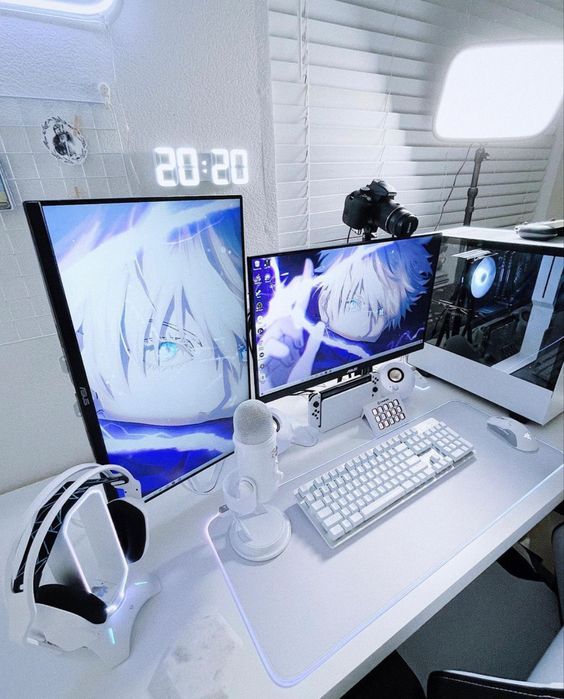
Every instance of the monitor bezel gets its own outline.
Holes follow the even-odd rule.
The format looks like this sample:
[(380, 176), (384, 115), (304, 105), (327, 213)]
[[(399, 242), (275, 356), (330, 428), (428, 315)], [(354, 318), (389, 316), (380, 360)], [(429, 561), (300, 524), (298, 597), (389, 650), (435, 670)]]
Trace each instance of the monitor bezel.
[[(79, 347), (58, 264), (43, 212), (44, 208), (52, 206), (71, 206), (130, 203), (236, 199), (239, 203), (241, 230), (242, 272), (243, 282), (243, 299), (247, 298), (247, 276), (245, 272), (245, 241), (243, 200), (242, 195), (228, 194), (224, 195), (193, 195), (173, 197), (137, 197), (103, 198), (68, 200), (44, 200), (24, 201), (23, 206), (36, 252), (58, 336), (65, 356), (88, 439), (95, 459), (99, 464), (111, 464), (109, 458), (96, 412), (91, 390)], [(144, 494), (143, 499), (148, 501), (164, 493), (232, 455), (232, 451), (219, 456), (150, 493)], [(250, 354), (246, 308), (244, 329), (248, 355)], [(247, 372), (248, 394), (251, 398), (250, 361), (247, 361)]]
[[(311, 248), (304, 248), (268, 254), (254, 255), (247, 258), (247, 287), (249, 295), (249, 335), (252, 340), (250, 347), (252, 353), (254, 397), (258, 400), (267, 403), (286, 396), (297, 394), (331, 380), (338, 379), (348, 375), (352, 372), (368, 370), (376, 364), (396, 358), (422, 349), (424, 344), (424, 338), (406, 352), (405, 348), (401, 348), (396, 351), (390, 352), (381, 357), (375, 357), (349, 365), (345, 368), (337, 368), (331, 372), (322, 374), (294, 385), (285, 387), (261, 396), (258, 374), (258, 362), (255, 331), (256, 327), (255, 307), (250, 296), (252, 285), (252, 266), (254, 260), (269, 257), (283, 257), (302, 252), (316, 254), (322, 251), (340, 248), (348, 248), (371, 245), (375, 245), (423, 237), (434, 238), (438, 239), (436, 258), (431, 279), (431, 299), (433, 292), (438, 259), (442, 236), (441, 232), (430, 232), (415, 235), (405, 239), (391, 238), (385, 238), (349, 244), (344, 244)], [(426, 319), (424, 336), (426, 335), (428, 319)]]

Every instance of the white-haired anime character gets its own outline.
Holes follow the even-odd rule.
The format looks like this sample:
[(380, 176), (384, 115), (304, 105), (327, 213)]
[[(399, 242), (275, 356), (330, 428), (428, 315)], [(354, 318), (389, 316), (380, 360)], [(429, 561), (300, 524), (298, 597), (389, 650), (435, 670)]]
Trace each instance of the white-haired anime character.
[[(286, 283), (282, 280), (277, 259), (272, 259), (275, 282), (275, 289), (264, 319), (264, 332), (260, 338), (264, 354), (262, 374), (266, 389), (309, 378), (316, 370), (315, 364), (324, 349), (326, 355), (333, 352), (335, 364), (344, 363), (337, 355), (349, 357), (349, 361), (366, 359), (384, 349), (375, 345), (386, 329), (399, 328), (407, 314), (426, 291), (431, 273), (431, 256), (425, 247), (425, 241), (411, 239), (402, 243), (392, 242), (323, 251), (319, 254), (316, 269), (310, 257), (306, 257), (302, 274), (294, 277)], [(331, 359), (327, 359), (320, 369), (330, 368)]]
[[(209, 427), (211, 421), (232, 417), (235, 407), (248, 396), (242, 257), (216, 230), (222, 213), (229, 227), (229, 213), (238, 215), (233, 203), (172, 201), (135, 205), (121, 229), (108, 232), (107, 221), (103, 231), (90, 220), (61, 264), (61, 274), (70, 311), (99, 418), (112, 426), (103, 433), (109, 452), (161, 449), (229, 451), (232, 442)], [(202, 425), (202, 430), (179, 430), (179, 426)], [(134, 424), (162, 427), (141, 431)], [(120, 423), (131, 425), (120, 430)]]

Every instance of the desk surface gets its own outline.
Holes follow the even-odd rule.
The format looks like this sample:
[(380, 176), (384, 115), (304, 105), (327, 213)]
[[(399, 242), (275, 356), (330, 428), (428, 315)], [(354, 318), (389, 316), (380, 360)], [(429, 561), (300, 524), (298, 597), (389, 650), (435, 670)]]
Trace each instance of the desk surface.
[[(386, 612), (296, 687), (283, 689), (274, 684), (264, 669), (215, 560), (205, 536), (206, 525), (222, 503), (221, 491), (199, 497), (181, 485), (148, 503), (152, 535), (146, 562), (158, 570), (164, 590), (140, 612), (134, 631), (131, 658), (110, 672), (86, 650), (69, 655), (55, 655), (44, 649), (18, 645), (8, 640), (6, 610), (0, 609), (0, 664), (4, 697), (92, 697), (96, 696), (149, 697), (148, 685), (166, 649), (178, 638), (190, 634), (193, 645), (200, 633), (204, 649), (206, 629), (211, 629), (225, 641), (223, 654), (202, 652), (202, 676), (192, 682), (193, 693), (222, 689), (228, 697), (338, 697), (424, 623), (551, 510), (562, 498), (562, 477), (548, 480), (522, 501), (491, 528)], [(368, 427), (359, 419), (322, 436), (320, 443), (311, 449), (291, 448), (281, 457), (281, 467), (289, 478), (364, 443), (371, 436)], [(0, 496), (0, 570), (4, 571), (6, 556), (19, 527), (19, 517), (40, 486), (34, 485)], [(462, 400), (499, 415), (505, 411), (438, 380), (429, 379), (430, 389), (415, 391), (408, 405), (414, 417), (450, 400)], [(560, 449), (563, 442), (563, 420), (559, 417), (544, 427), (533, 426), (533, 432), (544, 441)], [(293, 397), (280, 402), (280, 407), (303, 411), (305, 421), (305, 403)]]

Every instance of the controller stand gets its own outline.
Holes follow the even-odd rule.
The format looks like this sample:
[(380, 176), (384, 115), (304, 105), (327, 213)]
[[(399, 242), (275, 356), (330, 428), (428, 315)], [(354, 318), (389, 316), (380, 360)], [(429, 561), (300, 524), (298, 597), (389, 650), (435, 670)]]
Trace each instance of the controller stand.
[(308, 417), (309, 425), (316, 428), (321, 432), (326, 432), (348, 422), (361, 417), (365, 406), (385, 397), (407, 399), (414, 389), (416, 378), (413, 368), (406, 362), (392, 360), (379, 365), (371, 372), (365, 372), (359, 376), (311, 394), (308, 403)]
[(379, 379), (378, 372), (372, 372), (337, 384), (328, 388), (310, 394), (308, 402), (308, 420), (310, 427), (316, 428), (321, 432), (325, 432), (362, 416), (363, 412), (363, 406), (377, 397), (379, 388)]

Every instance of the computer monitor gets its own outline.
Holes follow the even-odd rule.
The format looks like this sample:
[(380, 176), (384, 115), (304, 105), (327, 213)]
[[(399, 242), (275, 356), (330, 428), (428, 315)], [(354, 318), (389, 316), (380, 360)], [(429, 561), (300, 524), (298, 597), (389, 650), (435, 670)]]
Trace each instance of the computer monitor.
[(242, 204), (240, 196), (28, 202), (24, 204), (62, 344), (66, 354), (87, 432), (97, 462), (125, 465), (141, 483), (143, 495), (149, 498), (197, 473), (232, 452), (232, 416), (237, 405), (250, 396), (246, 333)]
[(250, 298), (254, 359), (255, 395), (262, 400), (271, 400), (345, 374), (354, 369), (367, 368), (377, 363), (420, 349), (423, 345), (440, 243), (440, 234), (435, 234), (354, 245), (292, 251), (248, 258), (248, 285)]

